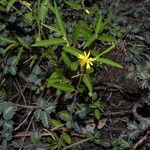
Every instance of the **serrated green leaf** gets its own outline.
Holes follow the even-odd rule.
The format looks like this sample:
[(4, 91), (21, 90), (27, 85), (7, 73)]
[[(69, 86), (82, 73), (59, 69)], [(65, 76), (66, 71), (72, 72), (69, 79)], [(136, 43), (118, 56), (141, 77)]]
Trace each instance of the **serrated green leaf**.
[(9, 12), (11, 8), (16, 1), (17, 0), (9, 0), (11, 1), (7, 2), (6, 12)]
[(55, 0), (54, 1), (54, 12), (56, 16), (57, 21), (61, 32), (63, 36), (66, 36), (66, 31), (64, 23), (62, 20), (62, 17), (61, 16), (58, 8)]
[(103, 30), (102, 27), (103, 27), (102, 24), (102, 15), (100, 14), (98, 22), (96, 26), (95, 33), (98, 37), (98, 34)]
[(0, 35), (0, 40), (10, 43), (18, 44), (17, 43), (17, 41), (11, 38), (9, 38), (5, 36)]
[(115, 46), (115, 44), (114, 44), (108, 48), (100, 53), (97, 57), (96, 55), (96, 59), (97, 59), (101, 56), (111, 51)]
[(100, 118), (100, 113), (99, 109), (95, 109), (95, 112), (94, 113), (97, 120), (101, 119)]
[(90, 78), (88, 74), (86, 74), (85, 76), (84, 74), (83, 81), (87, 87), (90, 92), (94, 91), (93, 90), (92, 84)]
[(77, 115), (81, 118), (85, 118), (88, 111), (87, 108), (88, 107), (84, 104), (77, 104), (78, 107), (75, 113), (75, 115)]
[(70, 117), (70, 116), (68, 112), (66, 111), (61, 111), (59, 115), (62, 120), (66, 121), (71, 118)]
[(106, 28), (106, 27), (110, 21), (112, 16), (112, 12), (109, 12), (108, 16), (107, 17), (103, 23), (103, 29)]
[(42, 74), (42, 71), (40, 66), (38, 65), (36, 65), (33, 70), (32, 73), (36, 75), (37, 76)]
[(61, 55), (62, 55), (62, 58), (65, 64), (69, 67), (71, 67), (71, 63), (72, 63), (70, 59), (67, 55), (66, 52), (63, 51)]
[(86, 40), (90, 38), (92, 35), (91, 31), (90, 30), (87, 26), (87, 24), (82, 23), (78, 23), (80, 24), (76, 26), (73, 32), (72, 40), (74, 44), (75, 43), (76, 43), (79, 38), (85, 38)]
[(74, 62), (72, 62), (71, 65), (71, 70), (76, 71), (77, 70), (79, 65), (78, 61)]
[(46, 104), (45, 103), (43, 99), (42, 98), (38, 98), (36, 102), (37, 106), (42, 107)]
[(64, 40), (59, 38), (53, 38), (46, 40), (42, 40), (32, 45), (34, 47), (39, 47), (46, 46), (59, 45), (64, 43)]
[(34, 113), (34, 115), (37, 121), (38, 120), (39, 121), (41, 116), (42, 110), (41, 109), (37, 109)]
[(49, 124), (48, 114), (44, 111), (42, 111), (41, 115), (41, 119), (42, 123), (44, 126), (44, 127), (48, 128)]
[(18, 49), (18, 53), (16, 58), (13, 64), (17, 65), (20, 59), (23, 52), (23, 47), (21, 47)]
[(16, 47), (18, 45), (14, 44), (11, 44), (7, 47), (6, 48), (4, 51), (3, 55), (4, 57), (6, 53), (10, 50)]
[(25, 16), (29, 22), (31, 24), (34, 18), (33, 19), (33, 15), (32, 12), (28, 12), (30, 13), (26, 13)]
[(62, 126), (63, 124), (58, 120), (54, 119), (50, 120), (52, 121), (53, 126), (58, 127)]
[(70, 1), (67, 1), (65, 0), (65, 3), (71, 7), (78, 10), (82, 9), (82, 7), (79, 3)]
[(8, 120), (12, 119), (13, 115), (15, 114), (15, 110), (14, 106), (9, 105), (11, 106), (8, 105), (6, 109), (5, 107), (5, 110), (3, 112), (3, 118), (6, 120)]
[(48, 79), (48, 83), (49, 85), (55, 83), (59, 83), (61, 80), (58, 78), (50, 78), (52, 79)]
[(74, 87), (72, 85), (63, 83), (53, 83), (49, 84), (50, 86), (59, 90), (66, 92), (70, 92), (74, 91)]
[(32, 142), (35, 143), (39, 142), (41, 138), (41, 133), (37, 131), (33, 131), (32, 130), (31, 135), (30, 137)]
[(94, 34), (94, 35), (89, 38), (86, 42), (83, 48), (84, 48), (84, 49), (88, 47), (97, 39), (97, 35)]
[(123, 68), (121, 64), (120, 66), (120, 64), (113, 61), (109, 59), (105, 58), (97, 58), (96, 61), (109, 65), (114, 66), (112, 67)]
[(20, 0), (20, 1), (25, 7), (26, 5), (26, 9), (27, 8), (31, 11), (32, 11), (31, 6), (31, 4), (29, 2)]
[(3, 124), (3, 126), (5, 133), (9, 132), (10, 134), (13, 130), (13, 126), (14, 122), (12, 121), (4, 121)]
[(55, 106), (50, 106), (46, 108), (45, 111), (47, 114), (52, 114), (50, 113), (54, 112)]
[(98, 39), (103, 42), (109, 42), (113, 43), (117, 41), (116, 40), (113, 36), (106, 34), (104, 34), (100, 36), (99, 35)]
[(72, 141), (70, 136), (69, 135), (65, 133), (63, 136), (63, 140), (68, 144), (71, 144)]
[(78, 49), (74, 48), (75, 47), (70, 47), (64, 46), (63, 49), (64, 50), (67, 52), (68, 52), (73, 55), (77, 57), (80, 55), (78, 54), (82, 54), (83, 56), (83, 52)]
[(49, 0), (45, 0), (43, 1), (42, 1), (40, 9), (39, 17), (42, 22), (46, 19), (48, 13), (49, 5)]
[(58, 29), (54, 27), (49, 25), (43, 24), (43, 26), (47, 28), (60, 34), (61, 36), (61, 31)]
[(22, 38), (18, 36), (17, 37), (18, 42), (19, 41), (21, 45), (27, 49), (31, 50), (30, 44)]

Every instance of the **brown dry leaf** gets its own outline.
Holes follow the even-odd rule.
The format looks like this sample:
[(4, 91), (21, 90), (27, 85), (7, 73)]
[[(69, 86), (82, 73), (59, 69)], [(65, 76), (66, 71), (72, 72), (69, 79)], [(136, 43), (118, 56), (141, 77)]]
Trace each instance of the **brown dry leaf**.
[(97, 127), (98, 129), (102, 129), (106, 124), (107, 119), (102, 119), (100, 120), (99, 121)]
[(90, 133), (94, 133), (94, 128), (95, 130), (96, 124), (94, 123), (90, 123), (92, 124), (87, 124), (85, 128), (82, 128), (82, 132), (83, 134)]

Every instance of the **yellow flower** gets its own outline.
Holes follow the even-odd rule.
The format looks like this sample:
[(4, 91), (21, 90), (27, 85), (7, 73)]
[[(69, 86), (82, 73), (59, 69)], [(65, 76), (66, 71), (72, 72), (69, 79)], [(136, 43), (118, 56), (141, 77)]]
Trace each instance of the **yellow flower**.
[(84, 51), (84, 54), (83, 55), (81, 54), (80, 53), (78, 57), (80, 62), (81, 67), (87, 66), (86, 67), (86, 69), (90, 69), (90, 66), (93, 66), (93, 62), (91, 62), (95, 60), (96, 59), (89, 57), (90, 55), (90, 50), (88, 54)]

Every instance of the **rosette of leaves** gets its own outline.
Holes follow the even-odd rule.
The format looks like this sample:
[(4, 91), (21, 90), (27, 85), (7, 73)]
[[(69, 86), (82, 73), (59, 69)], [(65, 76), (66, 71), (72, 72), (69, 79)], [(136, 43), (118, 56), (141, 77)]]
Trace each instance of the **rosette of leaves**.
[(41, 121), (44, 127), (48, 128), (50, 123), (51, 115), (50, 117), (51, 113), (55, 112), (55, 105), (41, 98), (39, 98), (38, 100), (37, 98), (36, 104), (38, 108), (35, 110), (34, 114), (36, 121)]

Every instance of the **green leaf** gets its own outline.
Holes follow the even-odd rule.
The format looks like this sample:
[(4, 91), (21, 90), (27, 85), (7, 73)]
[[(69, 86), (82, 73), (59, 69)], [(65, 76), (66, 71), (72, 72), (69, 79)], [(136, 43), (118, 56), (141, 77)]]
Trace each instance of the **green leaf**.
[(71, 65), (71, 70), (76, 71), (78, 69), (79, 63), (77, 60), (76, 62), (72, 62)]
[(96, 59), (97, 59), (101, 56), (111, 51), (115, 46), (115, 44), (114, 44), (102, 52), (97, 56), (96, 55)]
[(95, 30), (95, 33), (98, 37), (98, 34), (103, 30), (102, 27), (103, 29), (102, 22), (102, 15), (100, 14), (98, 22)]
[(14, 106), (9, 105), (11, 106), (8, 105), (6, 109), (5, 107), (5, 110), (3, 112), (3, 118), (6, 120), (8, 120), (12, 119), (13, 115), (15, 114), (15, 110)]
[(32, 130), (31, 135), (30, 137), (32, 142), (35, 143), (39, 142), (41, 138), (41, 133), (37, 131), (33, 131)]
[(31, 11), (32, 11), (31, 6), (31, 4), (29, 2), (20, 0), (20, 1), (25, 7), (26, 5), (26, 9), (27, 8)]
[(41, 118), (42, 124), (45, 125), (43, 126), (47, 128), (49, 125), (49, 121), (47, 113), (44, 111), (43, 110), (41, 114)]
[(55, 83), (60, 82), (60, 79), (58, 78), (50, 78), (52, 79), (48, 79), (48, 83), (49, 85)]
[(6, 48), (4, 51), (3, 56), (5, 56), (8, 51), (16, 47), (18, 45), (14, 44), (11, 44), (7, 47)]
[(94, 91), (93, 90), (92, 84), (90, 78), (88, 74), (86, 74), (85, 76), (84, 74), (83, 81), (87, 87), (90, 92)]
[(0, 40), (10, 43), (12, 43), (16, 44), (17, 42), (17, 41), (11, 38), (9, 38), (5, 36), (0, 35)]
[(70, 136), (69, 135), (65, 133), (63, 136), (63, 140), (68, 144), (71, 144), (72, 141)]
[(110, 21), (112, 16), (112, 12), (110, 11), (107, 17), (103, 23), (103, 29), (106, 28), (106, 27)]
[(76, 25), (75, 29), (73, 30), (73, 34), (72, 39), (73, 43), (76, 43), (79, 38), (83, 38), (88, 39), (90, 38), (92, 34), (89, 28), (87, 27), (88, 25), (84, 23), (78, 23), (80, 24)]
[(43, 24), (43, 26), (47, 28), (60, 34), (61, 36), (61, 31), (58, 29), (54, 27), (49, 25)]
[(68, 112), (66, 111), (61, 111), (59, 115), (62, 120), (66, 121), (70, 119), (70, 116)]
[(78, 54), (82, 54), (83, 56), (83, 52), (78, 49), (74, 48), (75, 47), (70, 47), (64, 46), (63, 49), (64, 50), (67, 52), (68, 52), (73, 55), (77, 57), (80, 55)]
[(48, 15), (49, 4), (49, 0), (44, 0), (41, 5), (40, 10), (39, 17), (42, 22), (45, 20)]
[(63, 124), (59, 121), (60, 120), (53, 119), (51, 120), (54, 127), (59, 127), (65, 125)]
[(104, 34), (100, 36), (99, 35), (98, 39), (103, 42), (109, 42), (113, 43), (117, 41), (116, 40), (113, 36), (106, 34)]
[(65, 43), (64, 42), (64, 40), (59, 38), (53, 38), (46, 40), (42, 40), (32, 45), (33, 47), (37, 47), (48, 46), (57, 45)]
[(99, 109), (95, 109), (95, 113), (94, 111), (96, 119), (99, 120), (100, 118), (100, 113)]
[(123, 68), (121, 64), (120, 66), (120, 64), (113, 61), (109, 59), (105, 58), (97, 58), (96, 61), (106, 64), (110, 65), (114, 67), (121, 68)]
[(48, 114), (52, 114), (50, 113), (54, 112), (55, 108), (55, 106), (47, 106), (47, 109), (46, 107), (45, 112)]
[(41, 117), (42, 110), (41, 109), (37, 109), (34, 113), (34, 115), (37, 121), (39, 121)]
[(94, 34), (94, 35), (89, 38), (85, 44), (83, 48), (84, 48), (84, 49), (88, 47), (96, 40), (97, 37), (98, 36)]
[(37, 106), (41, 107), (45, 106), (43, 105), (45, 104), (43, 99), (42, 98), (38, 98), (36, 101)]
[(26, 13), (25, 16), (29, 22), (31, 24), (34, 18), (33, 19), (33, 15), (32, 12), (28, 12), (30, 13)]
[(66, 31), (64, 23), (62, 20), (60, 13), (55, 0), (54, 1), (54, 12), (56, 16), (57, 21), (61, 32), (63, 35), (64, 36), (66, 36)]
[(10, 68), (9, 72), (13, 75), (16, 75), (17, 73), (17, 67), (13, 65), (14, 66), (10, 66), (9, 70)]
[(3, 128), (6, 134), (7, 132), (10, 133), (13, 131), (13, 126), (14, 122), (10, 120), (11, 121), (6, 120), (8, 121), (5, 120), (3, 123)]
[(21, 47), (18, 49), (18, 53), (17, 56), (14, 61), (13, 64), (17, 65), (20, 59), (23, 52), (23, 47)]
[(21, 45), (27, 49), (31, 50), (30, 45), (29, 43), (22, 38), (18, 36), (17, 37), (17, 38)]
[(82, 7), (79, 3), (70, 1), (67, 1), (65, 0), (65, 3), (74, 9), (80, 10), (81, 8), (82, 10)]
[(11, 8), (16, 1), (17, 0), (9, 0), (11, 1), (7, 2), (6, 12), (9, 12)]
[(50, 83), (49, 85), (54, 88), (58, 89), (65, 92), (70, 92), (74, 91), (74, 87), (72, 85), (64, 83)]
[(69, 67), (71, 67), (71, 63), (72, 63), (70, 60), (70, 59), (64, 51), (62, 53), (62, 58), (65, 64)]

